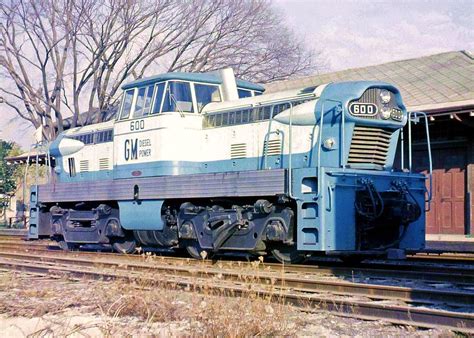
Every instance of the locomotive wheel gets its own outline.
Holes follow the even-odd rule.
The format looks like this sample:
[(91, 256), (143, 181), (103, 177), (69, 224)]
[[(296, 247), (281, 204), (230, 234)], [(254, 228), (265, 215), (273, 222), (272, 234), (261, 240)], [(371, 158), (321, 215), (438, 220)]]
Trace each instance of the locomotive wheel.
[(186, 250), (191, 257), (199, 260), (203, 260), (207, 258), (210, 258), (210, 253), (202, 248), (200, 245), (198, 240), (188, 240), (185, 242), (185, 246)]
[(277, 259), (280, 263), (287, 264), (295, 264), (300, 263), (303, 261), (305, 257), (297, 250), (295, 245), (291, 246), (287, 246), (283, 245), (276, 248), (271, 249), (271, 252), (275, 259)]
[(112, 246), (115, 251), (119, 253), (128, 254), (134, 253), (136, 250), (136, 242), (134, 238), (127, 237), (125, 238), (119, 238), (115, 239), (112, 243)]
[(67, 242), (63, 239), (62, 239), (58, 241), (58, 243), (59, 247), (64, 251), (72, 251), (78, 248), (78, 244), (69, 242)]

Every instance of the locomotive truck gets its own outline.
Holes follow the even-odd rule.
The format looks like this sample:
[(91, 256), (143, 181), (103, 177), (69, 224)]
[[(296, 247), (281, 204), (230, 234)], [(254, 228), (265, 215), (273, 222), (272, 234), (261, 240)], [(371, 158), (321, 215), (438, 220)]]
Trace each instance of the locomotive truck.
[(86, 244), (110, 244), (117, 252), (132, 253), (138, 245), (186, 251), (195, 258), (208, 257), (214, 253), (237, 252), (260, 255), (272, 255), (281, 262), (294, 263), (309, 255), (324, 254), (350, 258), (368, 254), (384, 255), (390, 250), (421, 250), (425, 242), (426, 175), (408, 170), (396, 170), (394, 164), (396, 151), (403, 128), (410, 118), (398, 89), (391, 84), (372, 81), (338, 82), (267, 94), (261, 85), (235, 79), (232, 68), (213, 73), (166, 73), (124, 84), (122, 99), (115, 120), (66, 130), (49, 145), (49, 153), (55, 160), (52, 178), (48, 184), (31, 186), (29, 237), (33, 239), (46, 235), (56, 240), (65, 251)]

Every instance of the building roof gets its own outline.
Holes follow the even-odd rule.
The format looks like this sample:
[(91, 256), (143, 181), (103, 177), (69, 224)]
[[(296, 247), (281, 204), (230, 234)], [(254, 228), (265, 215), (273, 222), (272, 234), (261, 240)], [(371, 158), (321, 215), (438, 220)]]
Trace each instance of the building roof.
[[(222, 84), (222, 78), (218, 72), (197, 73), (177, 72), (172, 72), (170, 73), (166, 73), (144, 78), (138, 79), (134, 81), (126, 83), (122, 87), (123, 90), (130, 88), (152, 84), (156, 82), (170, 80), (182, 80), (189, 81), (202, 82), (216, 84)], [(239, 79), (235, 79), (238, 87), (251, 90), (264, 91), (265, 89), (263, 86), (250, 82)]]
[(35, 149), (30, 152), (26, 152), (16, 156), (13, 156), (5, 157), (6, 162), (9, 164), (25, 164), (23, 163), (31, 164), (36, 163), (37, 159), (39, 164), (45, 164), (46, 162), (46, 158), (47, 156), (45, 151), (43, 150), (37, 150)]
[(369, 80), (385, 81), (393, 84), (399, 88), (405, 103), (409, 110), (440, 111), (448, 109), (457, 109), (461, 107), (474, 106), (474, 54), (466, 51), (455, 51), (417, 58), (392, 62), (378, 65), (344, 70), (335, 72), (310, 76), (297, 79), (275, 82), (266, 85), (266, 93), (302, 87), (318, 85), (324, 83), (340, 81)]

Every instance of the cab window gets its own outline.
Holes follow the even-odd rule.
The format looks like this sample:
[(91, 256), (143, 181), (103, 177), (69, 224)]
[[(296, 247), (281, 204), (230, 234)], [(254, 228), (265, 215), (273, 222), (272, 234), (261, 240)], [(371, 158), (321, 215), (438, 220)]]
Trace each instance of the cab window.
[(211, 102), (220, 102), (221, 98), (218, 86), (212, 85), (198, 84), (194, 84), (196, 98), (198, 111), (199, 113), (205, 105)]
[(240, 89), (238, 89), (238, 94), (239, 98), (244, 98), (253, 96), (252, 95), (252, 94), (250, 90)]
[(170, 81), (167, 86), (163, 104), (162, 112), (185, 112), (192, 113), (193, 111), (192, 97), (191, 92), (190, 83), (184, 82)]
[(132, 106), (132, 104), (134, 93), (134, 89), (131, 89), (126, 91), (124, 96), (121, 114), (120, 116), (120, 120), (123, 120), (128, 118), (130, 114)]
[(156, 90), (155, 102), (154, 100), (153, 110), (152, 114), (156, 114), (160, 113), (160, 111), (163, 99), (163, 95), (165, 86), (165, 82), (164, 82), (156, 85), (157, 89)]
[(148, 115), (148, 114), (150, 110), (153, 93), (153, 86), (149, 86), (147, 87), (143, 87), (138, 90), (138, 93), (135, 105), (135, 107), (133, 115), (134, 118), (141, 117)]

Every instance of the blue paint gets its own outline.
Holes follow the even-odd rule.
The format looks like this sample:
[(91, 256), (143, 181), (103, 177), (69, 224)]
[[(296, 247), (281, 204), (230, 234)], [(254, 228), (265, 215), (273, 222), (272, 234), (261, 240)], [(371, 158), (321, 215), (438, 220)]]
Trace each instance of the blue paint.
[[(315, 251), (333, 251), (356, 250), (356, 214), (354, 205), (356, 188), (360, 187), (357, 180), (362, 177), (371, 179), (378, 191), (391, 191), (391, 183), (395, 180), (405, 181), (422, 209), (424, 205), (425, 183), (425, 176), (420, 174), (395, 173), (380, 171), (370, 171), (335, 168), (322, 168), (323, 176), (316, 178), (321, 181), (321, 192), (318, 197), (318, 192), (305, 193), (301, 190), (303, 179), (317, 176), (314, 169), (293, 169), (292, 191), (297, 199), (298, 212), (297, 217), (297, 238), (301, 239), (297, 243), (298, 250)], [(425, 239), (424, 235), (425, 217), (423, 213), (420, 218), (409, 225), (407, 232), (400, 244), (400, 248), (418, 250), (424, 247)]]
[[(232, 172), (263, 169), (263, 157), (254, 158), (249, 158), (229, 160), (224, 160), (204, 162), (178, 161), (160, 161), (114, 166), (114, 170), (106, 170), (77, 173), (75, 177), (70, 177), (68, 173), (62, 170), (58, 176), (60, 182), (67, 182), (103, 180), (114, 178), (114, 179), (133, 178), (132, 172), (141, 171), (140, 177), (147, 177), (173, 175), (202, 174), (205, 173)], [(289, 164), (289, 155), (275, 156), (268, 156), (266, 169), (288, 168)], [(313, 167), (318, 164), (309, 162), (308, 153), (293, 154), (292, 165), (294, 168), (303, 167)], [(313, 161), (318, 160), (314, 156)]]
[(39, 239), (39, 227), (41, 226), (40, 222), (38, 206), (38, 186), (33, 184), (30, 188), (30, 195), (29, 216), (29, 220), (28, 239)]
[(61, 157), (63, 157), (62, 156), (59, 149), (59, 144), (64, 137), (65, 139), (66, 135), (63, 133), (59, 135), (58, 136), (49, 146), (49, 151), (51, 156), (57, 158), (57, 159)]
[[(307, 152), (292, 155), (292, 169), (291, 193), (295, 198), (297, 206), (297, 246), (299, 250), (312, 251), (333, 251), (356, 250), (356, 212), (354, 206), (356, 191), (360, 186), (358, 179), (362, 177), (370, 178), (378, 191), (390, 191), (393, 180), (399, 180), (407, 183), (420, 206), (424, 207), (425, 177), (419, 174), (397, 173), (391, 172), (400, 130), (406, 123), (406, 110), (398, 90), (389, 84), (382, 82), (355, 81), (327, 85), (314, 108), (317, 126), (323, 117), (322, 144), (326, 138), (333, 138), (337, 146), (331, 150), (326, 149), (318, 143)], [(66, 182), (133, 178), (132, 172), (141, 172), (141, 177), (211, 173), (283, 168), (289, 168), (289, 155), (280, 156), (268, 156), (265, 168), (263, 156), (253, 158), (220, 160), (207, 162), (175, 161), (161, 161), (114, 166), (114, 170), (79, 173), (74, 178), (63, 171), (59, 176), (59, 180)], [(366, 164), (343, 167), (348, 158), (353, 132), (356, 125), (363, 126), (375, 126), (394, 130), (389, 146), (386, 166), (381, 170), (363, 170), (377, 168), (373, 165)], [(404, 113), (404, 119), (399, 122), (391, 120), (370, 119), (352, 116), (348, 110), (349, 102), (358, 98), (368, 89), (373, 87), (384, 88), (394, 93), (397, 104)], [(135, 201), (119, 201), (120, 216), (123, 227), (129, 230), (163, 230), (161, 216), (162, 200), (151, 200)], [(217, 74), (202, 74), (170, 73), (132, 82), (123, 86), (124, 89), (139, 86), (144, 86), (155, 82), (174, 79), (218, 84), (222, 82)], [(424, 246), (424, 235), (425, 217), (423, 213), (420, 218), (409, 226), (407, 233), (400, 243), (400, 248), (418, 250)], [(61, 134), (51, 146), (51, 152), (60, 162), (61, 156), (57, 147), (63, 136)], [(261, 90), (260, 86), (247, 89)], [(320, 162), (317, 155), (321, 150)]]
[[(125, 90), (131, 88), (146, 86), (157, 82), (171, 80), (179, 80), (195, 82), (200, 82), (212, 84), (222, 84), (222, 79), (219, 73), (197, 73), (175, 72), (170, 73), (166, 73), (140, 79), (124, 84), (121, 89)], [(250, 82), (244, 80), (236, 79), (237, 85), (240, 88), (251, 90), (264, 91), (265, 89), (263, 86)]]
[(141, 200), (137, 201), (134, 200), (130, 201), (118, 201), (120, 214), (120, 221), (123, 228), (129, 230), (162, 230), (164, 225), (161, 216), (161, 209), (164, 202), (163, 200)]
[[(399, 90), (395, 87), (385, 82), (365, 81), (332, 83), (326, 86), (316, 104), (315, 109), (316, 124), (319, 125), (324, 108), (324, 116), (323, 120), (324, 128), (322, 136), (322, 142), (327, 138), (333, 138), (338, 146), (344, 143), (344, 147), (340, 146), (336, 153), (328, 150), (323, 147), (321, 155), (321, 163), (315, 164), (327, 167), (341, 167), (349, 156), (350, 146), (355, 125), (381, 127), (391, 129), (394, 131), (388, 153), (385, 170), (391, 170), (396, 151), (396, 144), (398, 140), (399, 130), (407, 123), (406, 114), (406, 108), (403, 103)], [(371, 88), (381, 88), (389, 90), (394, 93), (395, 101), (404, 114), (404, 119), (400, 122), (392, 120), (368, 119), (351, 115), (348, 108), (349, 102), (361, 97), (364, 92)], [(317, 156), (317, 147), (313, 152), (312, 156)], [(344, 128), (343, 130), (342, 117), (344, 115)]]

